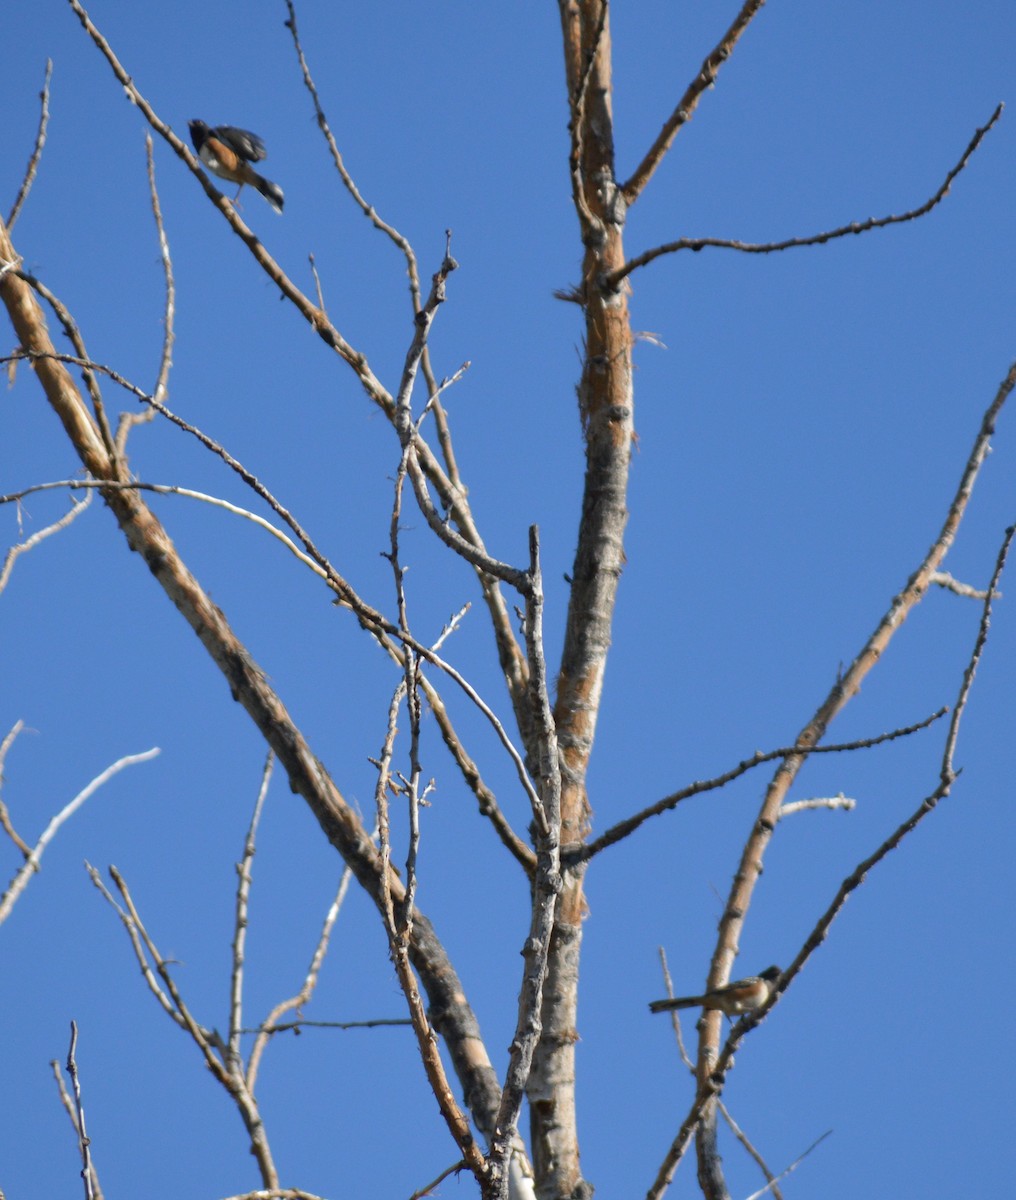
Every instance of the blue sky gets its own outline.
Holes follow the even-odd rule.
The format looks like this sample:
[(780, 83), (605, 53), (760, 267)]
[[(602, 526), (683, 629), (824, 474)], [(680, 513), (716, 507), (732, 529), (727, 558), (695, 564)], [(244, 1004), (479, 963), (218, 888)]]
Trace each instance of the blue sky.
[[(1000, 2), (810, 5), (770, 0), (629, 217), (629, 254), (684, 235), (773, 240), (911, 208), (930, 196), (1001, 99), (1011, 105), (942, 205), (923, 221), (807, 250), (756, 258), (719, 250), (667, 257), (632, 276), (636, 374), (636, 430), (624, 572), (590, 785), (597, 830), (684, 784), (793, 739), (935, 538), (984, 411), (1016, 353), (1012, 6)], [(196, 1054), (144, 990), (123, 932), (81, 866), (117, 864), (201, 1021), (225, 1027), (234, 870), (260, 778), (265, 748), (197, 643), (99, 505), (20, 562), (0, 603), (0, 733), (27, 722), (6, 763), (4, 798), (26, 839), (111, 760), (158, 745), (161, 756), (116, 778), (64, 828), (0, 937), (0, 1186), (12, 1200), (70, 1194), (77, 1153), (46, 1063), (64, 1056), (73, 1017), (93, 1149), (107, 1197), (229, 1196), (257, 1185), (239, 1121)], [(559, 656), (584, 462), (575, 400), (581, 315), (552, 294), (576, 282), (581, 251), (567, 180), (566, 107), (556, 6), (302, 5), (300, 33), (346, 163), (368, 199), (412, 240), (428, 278), (452, 228), (457, 270), (430, 340), (438, 375), (473, 364), (447, 403), (470, 499), (491, 552), (522, 564), (530, 522), (542, 527), (550, 663)], [(1016, 642), (1009, 575), (960, 738), (954, 795), (865, 884), (771, 1018), (742, 1049), (725, 1098), (774, 1169), (835, 1130), (785, 1185), (786, 1196), (1002, 1194), (1009, 1183), (1012, 1038), (983, 981), (1013, 987), (1012, 734)], [(178, 161), (160, 144), (155, 162), (179, 295), (169, 406), (222, 442), (281, 498), (370, 602), (393, 609), (386, 549), (397, 441), (341, 365), (283, 302)], [(662, 992), (656, 947), (664, 946), (679, 991), (702, 983), (728, 882), (768, 777), (761, 771), (652, 823), (591, 867), (577, 1057), (583, 1170), (604, 1196), (645, 1192), (691, 1096), (665, 1019), (650, 1019), (645, 1003)], [(314, 253), (332, 319), (392, 389), (412, 332), (402, 262), (347, 199), (330, 166), (296, 67), (282, 2), (130, 5), (98, 0), (89, 9), (146, 97), (182, 137), (190, 118), (248, 126), (268, 143), (265, 172), (286, 190), (285, 216), (247, 194), (243, 216), (302, 288)], [(162, 339), (162, 280), (144, 173), (144, 125), (64, 2), (14, 0), (6, 6), (1, 210), (9, 209), (34, 137), (45, 58), (54, 59), (49, 138), (35, 187), (13, 234), (19, 253), (76, 315), (91, 354), (150, 390)], [(317, 582), (254, 527), (188, 500), (152, 500), (188, 563), (229, 616), (346, 795), (369, 813), (393, 670)], [(259, 1087), (284, 1182), (327, 1196), (407, 1196), (455, 1159), (406, 1029), (305, 1033), (271, 1047)], [(791, 798), (846, 792), (855, 812), (802, 814), (779, 827), (741, 944), (744, 971), (791, 959), (842, 880), (936, 784), (943, 728), (898, 745), (810, 763)], [(499, 1069), (514, 1025), (527, 895), (428, 726), (424, 770), (438, 785), (424, 818), (420, 900), (456, 961)], [(298, 987), (341, 865), (279, 775), (270, 792), (254, 870), (247, 1009), (253, 1019)], [(631, 171), (736, 8), (705, 3), (618, 5), (612, 13), (618, 170)], [(937, 591), (918, 608), (830, 735), (838, 742), (908, 725), (954, 700), (980, 617), (977, 604)], [(352, 890), (308, 1018), (346, 1020), (404, 1015), (374, 909)], [(75, 474), (77, 463), (27, 370), (0, 402), (0, 492)], [(946, 569), (983, 587), (1016, 509), (1014, 415), (1007, 411)], [(477, 592), (467, 570), (436, 551), (421, 518), (406, 520), (410, 617), (424, 641)], [(159, 421), (133, 434), (135, 473), (252, 504), (249, 493), (192, 439)], [(456, 700), (455, 717), (517, 828), (526, 826), (524, 800), (486, 727)], [(479, 604), (446, 650), (507, 717)], [(65, 511), (55, 493), (0, 512), (4, 547)], [(724, 1147), (733, 1195), (762, 1186), (754, 1166)], [(694, 1168), (685, 1163), (672, 1195), (694, 1195)], [(465, 1177), (440, 1194), (474, 1195)], [(0, 873), (17, 869), (5, 842)], [(106, 387), (110, 407), (135, 406)]]

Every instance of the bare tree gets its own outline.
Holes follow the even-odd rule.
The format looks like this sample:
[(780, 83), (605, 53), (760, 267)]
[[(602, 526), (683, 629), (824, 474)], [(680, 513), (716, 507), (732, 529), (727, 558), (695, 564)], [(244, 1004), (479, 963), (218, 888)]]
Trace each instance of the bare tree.
[[(29, 367), (85, 472), (81, 478), (40, 481), (0, 497), (12, 506), (47, 488), (100, 496), (124, 538), (198, 639), (268, 749), (268, 761), (238, 869), (227, 1032), (199, 1014), (122, 872), (111, 867), (112, 888), (90, 867), (92, 881), (119, 916), (152, 997), (190, 1041), (240, 1116), (261, 1182), (246, 1197), (307, 1197), (278, 1165), (256, 1090), (264, 1051), (278, 1033), (302, 1026), (346, 890), (353, 882), (376, 908), (426, 1078), (447, 1130), (450, 1171), (469, 1171), (483, 1197), (577, 1198), (592, 1195), (580, 1161), (576, 1051), (587, 872), (651, 821), (669, 818), (684, 802), (768, 770), (757, 808), (741, 839), (704, 983), (707, 993), (744, 974), (735, 964), (768, 849), (786, 819), (804, 810), (851, 809), (844, 794), (790, 799), (803, 767), (818, 756), (860, 753), (935, 726), (946, 730), (928, 785), (910, 816), (870, 847), (806, 922), (807, 934), (756, 1007), (732, 1010), (737, 1021), (725, 1032), (720, 1006), (706, 1006), (688, 1062), (695, 1082), (668, 1149), (644, 1173), (649, 1197), (662, 1196), (694, 1142), (700, 1189), (711, 1200), (729, 1195), (716, 1140), (723, 1117), (758, 1161), (774, 1195), (783, 1164), (767, 1164), (720, 1102), (736, 1049), (779, 1002), (826, 937), (847, 898), (950, 792), (957, 778), (956, 746), (1013, 533), (998, 530), (997, 553), (978, 589), (943, 573), (1016, 374), (1015, 364), (983, 404), (980, 427), (966, 431), (952, 492), (926, 554), (901, 567), (895, 590), (816, 708), (804, 705), (797, 735), (650, 802), (624, 803), (625, 815), (603, 826), (593, 820), (589, 781), (622, 572), (636, 431), (631, 282), (660, 261), (689, 250), (773, 256), (917, 221), (942, 203), (1002, 114), (1000, 105), (942, 170), (940, 185), (892, 213), (764, 242), (683, 235), (634, 252), (625, 242), (630, 217), (764, 4), (748, 0), (676, 99), (626, 179), (615, 148), (610, 10), (605, 0), (559, 0), (567, 102), (567, 165), (581, 257), (579, 281), (559, 296), (582, 320), (578, 399), (585, 472), (556, 668), (547, 663), (544, 561), (539, 526), (527, 525), (527, 554), (512, 562), (495, 554), (473, 501), (483, 483), (459, 461), (446, 406), (466, 367), (441, 377), (431, 360), (432, 335), (444, 304), (455, 304), (455, 242), (451, 233), (429, 279), (408, 239), (376, 209), (347, 168), (300, 34), (294, 2), (286, 0), (288, 37), (330, 160), (349, 197), (402, 256), (410, 291), (400, 376), (386, 383), (345, 328), (342, 303), (330, 304), (313, 260), (308, 287), (287, 271), (247, 221), (238, 202), (148, 97), (145, 85), (77, 1), (66, 0), (106, 66), (171, 159), (160, 171), (189, 172), (255, 271), (263, 275), (390, 427), (398, 457), (387, 520), (392, 601), (382, 610), (296, 512), (264, 482), (267, 472), (169, 407), (177, 297), (170, 242), (148, 141), (148, 181), (165, 283), (164, 342), (151, 389), (88, 352), (88, 318), (72, 314), (10, 228), (30, 199), (50, 111), (48, 73), (35, 149), (0, 239), (0, 291), (17, 343), (5, 360), (30, 389)], [(278, 541), (399, 674), (369, 754), (375, 769), (374, 811), (366, 818), (277, 687), (171, 535), (172, 510), (154, 507), (157, 496), (211, 505)], [(516, 1026), (486, 1039), (447, 938), (424, 904), (438, 885), (419, 864), (420, 824), (432, 789), (422, 744), (424, 721), (434, 721), (449, 756), (439, 770), (456, 772), (488, 824), (497, 852), (513, 859), (528, 901), (528, 926), (505, 934), (521, 947)], [(244, 967), (256, 833), (274, 761), (342, 860), (343, 873), (300, 987), (254, 1024), (244, 1019)], [(881, 662), (894, 637), (934, 584), (953, 587), (978, 606), (978, 623), (947, 710), (901, 718), (891, 731), (831, 742), (829, 729)], [(472, 573), (504, 692), (491, 697), (446, 649), (464, 609), (435, 638), (415, 620), (403, 541), (407, 524), (423, 520), (432, 535), (432, 553)], [(246, 504), (136, 474), (129, 452), (143, 420), (192, 438), (250, 498)], [(98, 1194), (98, 1173), (115, 1146), (88, 1151), (81, 1094), (67, 1105), (83, 1148), (88, 1195)], [(487, 782), (496, 773), (470, 743), (491, 741), (489, 761), (510, 763), (513, 796)], [(58, 349), (47, 326), (47, 309), (61, 326), (71, 348)], [(111, 397), (122, 392), (133, 407), (116, 418)], [(503, 1071), (490, 1047), (510, 1044)]]

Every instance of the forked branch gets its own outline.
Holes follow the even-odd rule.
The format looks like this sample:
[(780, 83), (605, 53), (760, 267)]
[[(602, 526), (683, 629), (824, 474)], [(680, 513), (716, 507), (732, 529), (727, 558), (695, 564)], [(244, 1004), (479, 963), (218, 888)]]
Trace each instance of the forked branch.
[[(194, 175), (220, 213), (282, 295), (293, 304), (317, 335), (352, 368), (366, 395), (394, 424), (396, 413), (395, 400), (373, 372), (365, 355), (349, 343), (320, 307), (297, 286), (242, 219), (228, 199), (214, 187), (191, 150), (156, 113), (78, 0), (67, 0), (82, 25), (103, 56), (126, 93), (154, 131), (161, 136)], [(525, 659), (512, 630), (508, 612), (496, 578), (478, 569), (480, 585), (490, 613), (500, 661), (518, 718), (522, 716), (525, 690)], [(450, 518), (456, 522), (463, 537), (479, 554), (487, 554), (467, 500), (467, 492), (460, 484), (453, 456), (446, 453), (448, 472), (444, 469), (427, 443), (420, 439), (417, 449), (423, 471), (448, 504)], [(427, 378), (433, 396), (436, 387), (432, 377)]]
[[(741, 857), (723, 917), (707, 986), (713, 988), (727, 979), (755, 885), (763, 867), (764, 854), (777, 823), (782, 802), (796, 775), (832, 720), (860, 688), (861, 682), (883, 655), (893, 635), (930, 586), (931, 578), (952, 544), (988, 450), (999, 412), (1016, 384), (1016, 367), (1014, 363), (986, 411), (958, 488), (939, 535), (862, 650), (797, 739), (794, 753), (783, 761), (772, 780)], [(647, 1197), (654, 1200), (666, 1189), (697, 1128), (721, 1088), (737, 1047), (747, 1032), (763, 1020), (812, 952), (820, 945), (847, 896), (861, 884), (869, 871), (889, 854), (949, 793), (956, 776), (953, 760), (959, 726), (986, 640), (992, 602), (1015, 530), (1009, 529), (1006, 536), (987, 595), (978, 634), (950, 720), (936, 788), (901, 826), (843, 882), (836, 896), (790, 967), (783, 973), (765, 1006), (736, 1023), (717, 1057), (719, 1022), (704, 1029), (699, 1052), (700, 1083), (696, 1098), (664, 1160)]]
[[(354, 808), (347, 802), (270, 685), (268, 679), (181, 558), (167, 532), (136, 490), (116, 488), (104, 490), (104, 499), (117, 520), (130, 547), (138, 551), (169, 598), (195, 632), (221, 672), (235, 699), (241, 702), (287, 772), (292, 789), (305, 799), (330, 842), (338, 849), (373, 902), (380, 901), (381, 867), (377, 850)], [(461, 983), (430, 922), (417, 909), (409, 952), (428, 994), (434, 1025), (444, 1038), (479, 1128), (491, 1131), (501, 1091)], [(117, 483), (116, 465), (64, 364), (54, 361), (54, 350), (32, 289), (11, 269), (0, 277), (0, 298), (8, 309), (20, 346), (36, 359), (35, 374), (87, 470), (95, 477)], [(0, 264), (17, 262), (17, 254), (0, 226)], [(398, 903), (404, 893), (401, 879), (386, 881)], [(441, 665), (427, 647), (421, 647), (422, 657)], [(526, 773), (516, 750), (516, 768)]]

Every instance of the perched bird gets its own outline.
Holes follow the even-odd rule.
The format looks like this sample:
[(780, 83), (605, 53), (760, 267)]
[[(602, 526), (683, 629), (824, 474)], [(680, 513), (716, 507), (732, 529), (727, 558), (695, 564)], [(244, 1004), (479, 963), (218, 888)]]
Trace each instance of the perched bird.
[(771, 965), (759, 975), (735, 981), (701, 995), (658, 1000), (648, 1005), (653, 1013), (700, 1006), (708, 1010), (718, 1010), (732, 1017), (757, 1010), (768, 1000), (781, 973), (781, 968)]
[(224, 125), (210, 128), (204, 121), (192, 120), (188, 126), (197, 155), (216, 177), (239, 184), (237, 198), (244, 184), (249, 184), (262, 194), (277, 213), (283, 212), (284, 192), (278, 185), (255, 172), (249, 164), (263, 160), (267, 156), (264, 144), (258, 136), (246, 130)]

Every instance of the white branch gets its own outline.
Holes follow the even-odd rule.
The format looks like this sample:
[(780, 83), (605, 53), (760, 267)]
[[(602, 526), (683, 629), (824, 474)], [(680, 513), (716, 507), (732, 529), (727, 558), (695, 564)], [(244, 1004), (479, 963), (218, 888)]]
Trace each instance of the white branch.
[(159, 747), (138, 754), (126, 756), (116, 761), (94, 779), (58, 813), (51, 820), (23, 865), (15, 875), (0, 901), (0, 925), (6, 920), (20, 895), (25, 889), (31, 876), (39, 870), (39, 864), (43, 853), (63, 824), (108, 780), (125, 768), (152, 759), (160, 753)]

